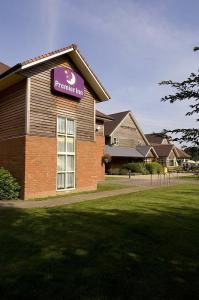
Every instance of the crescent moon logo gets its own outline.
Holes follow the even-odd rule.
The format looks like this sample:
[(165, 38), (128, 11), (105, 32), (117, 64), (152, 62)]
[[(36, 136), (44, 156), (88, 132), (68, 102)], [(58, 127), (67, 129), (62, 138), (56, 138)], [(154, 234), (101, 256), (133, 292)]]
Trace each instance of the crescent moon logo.
[(66, 82), (71, 85), (74, 85), (76, 81), (76, 78), (73, 72), (71, 71), (72, 72), (66, 71), (65, 70), (66, 78)]

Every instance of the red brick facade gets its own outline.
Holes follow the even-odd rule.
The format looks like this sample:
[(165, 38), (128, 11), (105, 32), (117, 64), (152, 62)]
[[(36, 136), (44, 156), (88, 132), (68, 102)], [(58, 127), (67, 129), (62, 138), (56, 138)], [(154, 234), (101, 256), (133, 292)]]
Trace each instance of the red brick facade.
[(51, 195), (56, 195), (56, 161), (57, 157), (56, 146), (56, 138), (45, 137), (33, 136), (26, 136), (25, 161), (25, 189), (24, 198), (32, 198), (40, 196)]
[(100, 136), (96, 136), (96, 141), (94, 142), (77, 141), (76, 166), (76, 184), (77, 190), (91, 190), (96, 189), (97, 185), (97, 182), (100, 181), (104, 180), (104, 164), (102, 164), (102, 158), (104, 151), (104, 137)]
[[(22, 199), (32, 198), (42, 196), (55, 195), (63, 192), (56, 192), (56, 177), (57, 143), (56, 138), (33, 136), (27, 136), (25, 137), (15, 138), (4, 141), (0, 141), (0, 165), (9, 170), (16, 178), (22, 187), (21, 196)], [(104, 166), (101, 161), (104, 149), (104, 136), (97, 136), (95, 142), (83, 141), (76, 141), (76, 186), (75, 191), (92, 190), (96, 189), (97, 185), (97, 181), (100, 181), (104, 179)]]

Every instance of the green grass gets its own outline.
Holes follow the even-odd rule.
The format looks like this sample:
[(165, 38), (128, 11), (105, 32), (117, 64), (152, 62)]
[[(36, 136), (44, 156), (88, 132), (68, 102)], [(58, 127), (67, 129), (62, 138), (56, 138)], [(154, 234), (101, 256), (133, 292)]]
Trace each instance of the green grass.
[(180, 179), (193, 180), (199, 180), (199, 175), (192, 175), (188, 176), (181, 176)]
[[(73, 192), (57, 194), (56, 196), (51, 196), (39, 198), (33, 198), (29, 200), (34, 200), (38, 201), (51, 199), (62, 198), (62, 197), (65, 198), (70, 197), (76, 195), (87, 194), (100, 192), (104, 191), (108, 191), (127, 188), (131, 185), (119, 184), (115, 183), (111, 183), (104, 181), (106, 182), (101, 182), (97, 184), (97, 190), (88, 191), (80, 192)], [(132, 184), (131, 187), (133, 187)], [(135, 188), (135, 185), (134, 186)]]
[[(115, 183), (104, 182), (106, 183), (102, 183), (98, 184), (97, 192), (98, 191), (109, 191), (119, 189), (121, 189), (127, 188), (131, 185), (127, 185)], [(131, 187), (133, 187), (132, 184)]]
[(121, 176), (121, 175), (117, 177), (118, 176), (114, 176), (108, 175), (109, 176), (105, 176), (105, 181), (109, 181), (112, 180), (110, 181), (115, 180), (120, 180), (124, 177), (125, 179), (125, 176)]
[(31, 299), (51, 299), (55, 300), (66, 299), (118, 300), (123, 299), (142, 300), (146, 299), (159, 300), (177, 300), (198, 299), (199, 289), (199, 185), (191, 184), (168, 187), (164, 187), (157, 189), (74, 204), (69, 206), (45, 209), (0, 209), (0, 299), (18, 299), (22, 300)]

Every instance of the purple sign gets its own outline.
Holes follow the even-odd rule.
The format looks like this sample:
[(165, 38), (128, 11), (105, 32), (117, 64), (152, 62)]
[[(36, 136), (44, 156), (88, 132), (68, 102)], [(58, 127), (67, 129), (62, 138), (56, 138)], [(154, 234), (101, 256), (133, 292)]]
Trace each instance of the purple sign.
[(84, 80), (76, 73), (72, 70), (68, 68), (60, 67), (56, 67), (58, 68), (53, 69), (52, 80), (52, 90), (76, 97), (76, 98), (80, 98), (80, 99), (84, 97)]

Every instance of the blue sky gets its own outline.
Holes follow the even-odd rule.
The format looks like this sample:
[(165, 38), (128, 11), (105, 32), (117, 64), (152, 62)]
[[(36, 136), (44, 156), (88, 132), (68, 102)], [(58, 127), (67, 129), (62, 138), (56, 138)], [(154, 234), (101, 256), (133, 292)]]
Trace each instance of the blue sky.
[(71, 43), (76, 43), (81, 51), (110, 94), (112, 99), (108, 102), (98, 105), (98, 108), (106, 113), (112, 113), (131, 109), (145, 133), (162, 130), (163, 128), (196, 127), (195, 117), (184, 117), (187, 108), (187, 104), (169, 104), (160, 102), (161, 97), (169, 93), (169, 88), (157, 85), (162, 80), (172, 79), (177, 81), (185, 79), (187, 74), (197, 71), (199, 63), (199, 52), (194, 53), (192, 50), (194, 46), (199, 45), (199, 1), (171, 0), (158, 1), (154, 0), (122, 0), (111, 0), (107, 1), (87, 0), (6, 0), (1, 3), (0, 18), (0, 61), (12, 65), (24, 60), (65, 46)]

